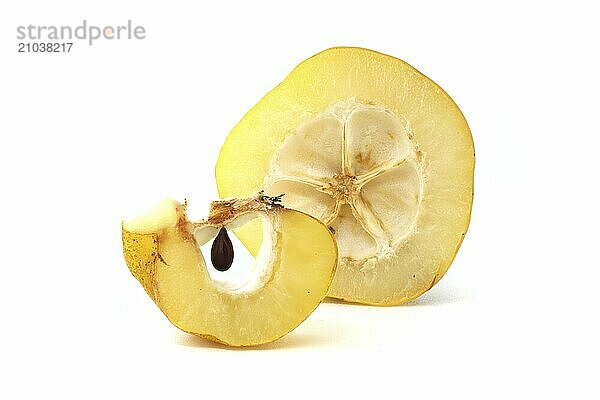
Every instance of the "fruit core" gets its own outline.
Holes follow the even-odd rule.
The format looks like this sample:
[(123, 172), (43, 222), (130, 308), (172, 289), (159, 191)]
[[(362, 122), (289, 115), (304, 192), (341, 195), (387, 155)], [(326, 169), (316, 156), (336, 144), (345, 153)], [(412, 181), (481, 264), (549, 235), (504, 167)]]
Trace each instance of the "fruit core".
[(328, 109), (304, 122), (288, 137), (271, 160), (269, 172), (264, 181), (265, 193), (285, 193), (284, 204), (314, 216), (328, 225), (337, 239), (340, 255), (348, 263), (356, 263), (361, 266), (375, 265), (376, 259), (393, 254), (400, 244), (413, 234), (425, 183), (424, 168), (426, 157), (420, 150), (407, 119), (383, 106), (363, 103), (352, 98), (332, 105)]
[[(211, 268), (207, 268), (209, 275), (217, 289), (225, 293), (242, 295), (252, 293), (262, 288), (271, 277), (274, 263), (278, 260), (280, 250), (276, 245), (276, 238), (279, 222), (278, 214), (274, 210), (281, 206), (270, 197), (260, 194), (252, 198), (239, 200), (235, 199), (212, 202), (209, 217), (204, 221), (197, 223), (190, 223), (190, 230), (193, 234), (196, 243), (200, 248), (211, 241)], [(226, 230), (236, 229), (254, 221), (259, 221), (262, 225), (262, 243), (256, 256), (249, 265), (246, 263), (234, 262), (234, 248)]]
[(321, 188), (323, 192), (328, 194), (341, 203), (351, 203), (353, 198), (357, 194), (359, 189), (356, 183), (356, 177), (347, 175), (335, 174), (327, 184), (327, 185)]

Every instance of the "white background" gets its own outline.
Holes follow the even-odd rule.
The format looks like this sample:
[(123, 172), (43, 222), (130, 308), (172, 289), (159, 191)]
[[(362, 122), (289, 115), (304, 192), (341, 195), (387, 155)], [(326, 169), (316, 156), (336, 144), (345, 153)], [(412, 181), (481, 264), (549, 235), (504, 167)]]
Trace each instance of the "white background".
[[(127, 2), (110, 0), (90, 4), (79, 1), (4, 1), (0, 7), (0, 168), (2, 193), (0, 211), (1, 259), (0, 397), (4, 399), (37, 398), (272, 398), (550, 398), (598, 398), (599, 329), (598, 323), (598, 169), (599, 101), (598, 14), (588, 2), (379, 2), (219, 2)], [(184, 334), (169, 324), (128, 271), (121, 254), (120, 220), (167, 195), (188, 199), (199, 217), (216, 194), (213, 174), (218, 151), (230, 128), (300, 61), (328, 47), (343, 45), (368, 47), (404, 59), (440, 84), (461, 107), (472, 129), (477, 153), (475, 200), (471, 226), (461, 250), (445, 278), (426, 295), (406, 306), (384, 308), (324, 303), (300, 327), (280, 341), (259, 349), (231, 350)], [(130, 19), (147, 29), (144, 41), (100, 41), (92, 46), (77, 41), (70, 54), (17, 54), (17, 25), (79, 25), (84, 18), (94, 25), (120, 25)]]

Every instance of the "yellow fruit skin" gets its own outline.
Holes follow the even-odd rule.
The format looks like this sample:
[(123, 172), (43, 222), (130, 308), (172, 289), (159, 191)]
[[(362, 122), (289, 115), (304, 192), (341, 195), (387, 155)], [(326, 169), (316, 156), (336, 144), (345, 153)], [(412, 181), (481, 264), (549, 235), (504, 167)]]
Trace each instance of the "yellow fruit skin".
[[(443, 176), (443, 170), (450, 166), (456, 166), (459, 176), (460, 217), (453, 222), (452, 231), (458, 234), (445, 240), (453, 243), (451, 251), (446, 251), (442, 257), (431, 262), (436, 265), (429, 268), (436, 271), (397, 293), (390, 289), (382, 293), (345, 293), (337, 276), (328, 295), (348, 301), (374, 305), (395, 305), (407, 302), (419, 296), (437, 283), (448, 270), (464, 238), (469, 224), (472, 205), (475, 157), (473, 141), (469, 127), (460, 109), (445, 91), (410, 65), (399, 59), (367, 49), (346, 47), (339, 47), (326, 50), (306, 60), (297, 66), (285, 80), (260, 100), (231, 131), (221, 150), (215, 172), (219, 195), (224, 198), (246, 196), (261, 189), (272, 157), (291, 133), (303, 122), (321, 113), (333, 104), (349, 99), (369, 104), (381, 105), (395, 114), (406, 118), (414, 129), (414, 140), (420, 144), (425, 154), (440, 154), (448, 148), (447, 165), (432, 163), (431, 170)], [(244, 230), (234, 232), (254, 255), (261, 239), (256, 226), (247, 225)], [(348, 280), (357, 280), (359, 276), (349, 276)], [(431, 131), (448, 133), (431, 135)], [(338, 267), (338, 276), (345, 270)]]
[(123, 252), (127, 266), (132, 274), (141, 284), (148, 295), (156, 302), (158, 301), (158, 291), (155, 278), (156, 272), (156, 262), (158, 255), (158, 242), (156, 234), (141, 234), (128, 231), (122, 228), (122, 234)]

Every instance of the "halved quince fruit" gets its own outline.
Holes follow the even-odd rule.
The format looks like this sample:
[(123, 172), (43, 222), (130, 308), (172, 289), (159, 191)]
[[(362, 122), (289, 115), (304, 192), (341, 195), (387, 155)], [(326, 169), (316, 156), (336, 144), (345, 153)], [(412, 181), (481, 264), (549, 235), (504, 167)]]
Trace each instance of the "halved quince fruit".
[[(216, 169), (219, 194), (223, 197), (238, 197), (263, 189), (268, 194), (285, 193), (284, 204), (320, 219), (335, 233), (341, 260), (328, 295), (354, 302), (386, 305), (399, 304), (414, 299), (437, 283), (448, 269), (464, 237), (469, 224), (473, 192), (474, 150), (471, 134), (465, 118), (453, 100), (435, 83), (406, 63), (396, 58), (361, 48), (333, 48), (320, 53), (298, 65), (283, 82), (269, 93), (233, 128), (221, 150)], [(256, 252), (260, 237), (257, 224), (249, 224), (235, 232), (251, 252)]]
[[(335, 241), (328, 228), (316, 219), (303, 213), (283, 208), (278, 198), (261, 195), (247, 199), (212, 202), (209, 218), (199, 222), (190, 222), (186, 215), (186, 205), (169, 199), (164, 201), (148, 214), (123, 224), (122, 234), (125, 259), (132, 273), (140, 282), (148, 294), (172, 323), (184, 331), (232, 346), (245, 346), (263, 344), (276, 340), (292, 330), (308, 317), (325, 296), (332, 281), (337, 262), (337, 249)], [(226, 233), (227, 229), (257, 221), (262, 227), (262, 241), (254, 263), (228, 279), (226, 274), (234, 259), (232, 244)], [(208, 266), (199, 247), (214, 239), (211, 251), (212, 266)], [(208, 271), (214, 267), (217, 271)]]

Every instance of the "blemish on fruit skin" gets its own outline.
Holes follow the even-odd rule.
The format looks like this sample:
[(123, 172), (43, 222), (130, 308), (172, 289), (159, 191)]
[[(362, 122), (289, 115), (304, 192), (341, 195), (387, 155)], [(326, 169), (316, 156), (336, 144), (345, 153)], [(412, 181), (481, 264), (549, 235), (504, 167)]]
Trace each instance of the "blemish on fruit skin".
[(157, 253), (156, 256), (164, 265), (169, 266), (168, 262), (167, 264), (166, 262), (160, 253)]

